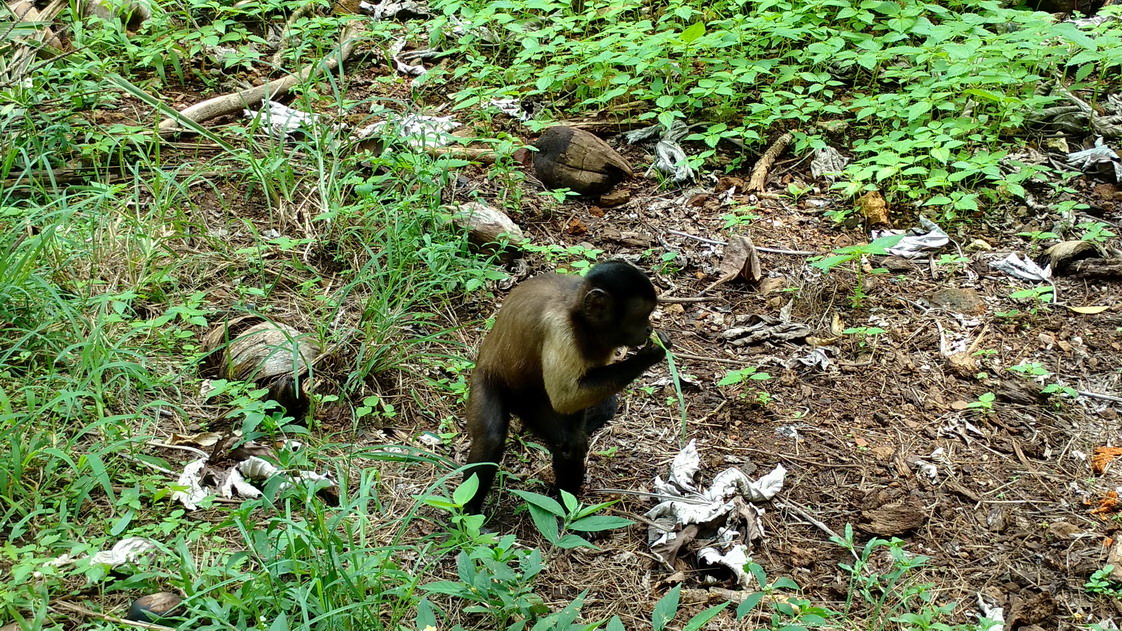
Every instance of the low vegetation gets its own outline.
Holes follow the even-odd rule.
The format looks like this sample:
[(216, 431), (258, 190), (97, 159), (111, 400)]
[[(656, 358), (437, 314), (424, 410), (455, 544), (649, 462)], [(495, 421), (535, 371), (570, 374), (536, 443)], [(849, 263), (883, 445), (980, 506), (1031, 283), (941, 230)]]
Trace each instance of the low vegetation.
[[(456, 457), (471, 359), (498, 283), (509, 277), (496, 256), (481, 255), (448, 221), (446, 203), (478, 196), (512, 213), (531, 207), (562, 215), (577, 201), (530, 185), (512, 154), (528, 137), (489, 105), (494, 98), (514, 98), (544, 108), (529, 129), (574, 117), (684, 129), (691, 165), (705, 174), (744, 173), (778, 132), (792, 132), (796, 156), (831, 144), (854, 156), (835, 181), (831, 223), (852, 215), (852, 197), (877, 189), (891, 203), (960, 231), (976, 229), (1031, 195), (1057, 195), (1055, 215), (1080, 208), (1065, 170), (1020, 159), (1023, 131), (1072, 94), (1116, 94), (1122, 74), (1122, 21), (1083, 26), (988, 0), (905, 2), (871, 0), (647, 1), (432, 0), (430, 17), (402, 22), (337, 13), (324, 1), (290, 23), (279, 56), (271, 48), (294, 6), (278, 0), (175, 0), (152, 5), (152, 17), (135, 29), (67, 7), (52, 22), (68, 43), (19, 66), (29, 29), (0, 12), (0, 577), (0, 620), (29, 629), (109, 629), (138, 595), (172, 590), (186, 597), (182, 606), (158, 624), (183, 629), (700, 629), (739, 623), (753, 628), (982, 629), (992, 627), (934, 587), (939, 570), (897, 538), (858, 539), (850, 528), (832, 542), (848, 582), (841, 600), (751, 563), (754, 586), (738, 603), (683, 603), (683, 585), (634, 586), (646, 615), (630, 617), (588, 606), (589, 595), (551, 592), (550, 565), (565, 557), (595, 563), (604, 540), (635, 522), (610, 502), (508, 490), (533, 529), (491, 532), (461, 509), (474, 488), (459, 484)], [(200, 339), (213, 326), (250, 312), (309, 331), (323, 352), (314, 364), (309, 417), (294, 420), (255, 386), (206, 378)], [(226, 503), (211, 497), (191, 512), (173, 498), (187, 454), (166, 445), (210, 430), (238, 432), (239, 441), (289, 445), (276, 452), (283, 470), (324, 472), (337, 481), (337, 502), (324, 502), (321, 485), (268, 483), (259, 498)], [(226, 118), (197, 134), (160, 134), (158, 124), (171, 110), (297, 70), (331, 54), (346, 24), (361, 24), (360, 56), (296, 88), (286, 103), (332, 122), (284, 142), (248, 118)], [(471, 138), (495, 148), (498, 160), (486, 171), (457, 156), (389, 140), (381, 153), (352, 151), (351, 133), (389, 114), (439, 110), (457, 115)], [(561, 267), (578, 274), (604, 252), (583, 238), (537, 236), (524, 249), (536, 268)], [(821, 248), (817, 269), (853, 271), (850, 308), (863, 309), (868, 278), (863, 258), (886, 253), (889, 241)], [(746, 366), (721, 373), (732, 397), (767, 406), (772, 374)], [(441, 54), (417, 80), (394, 73), (387, 49), (399, 39)], [(158, 547), (142, 561), (112, 568), (91, 558), (126, 537), (149, 537)], [(673, 394), (657, 404), (692, 431), (677, 368)], [(656, 243), (644, 252), (647, 266), (675, 272), (677, 256)], [(1118, 599), (1108, 570), (1087, 579), (1088, 592)], [(846, 329), (862, 348), (879, 344), (882, 328)], [(1096, 243), (1116, 237), (1105, 222), (1079, 226)], [(969, 407), (989, 414), (995, 394), (986, 391)], [(747, 208), (727, 226), (737, 230), (758, 218)], [(1032, 311), (1050, 301), (1034, 293)]]

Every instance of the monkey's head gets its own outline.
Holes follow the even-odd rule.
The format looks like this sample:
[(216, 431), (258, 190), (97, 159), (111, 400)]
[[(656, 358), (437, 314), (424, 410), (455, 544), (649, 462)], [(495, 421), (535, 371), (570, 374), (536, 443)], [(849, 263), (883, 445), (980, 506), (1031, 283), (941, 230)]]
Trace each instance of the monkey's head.
[(581, 295), (580, 313), (588, 328), (605, 347), (638, 346), (644, 345), (650, 337), (652, 330), (649, 319), (656, 305), (656, 295), (652, 284), (644, 273), (626, 261), (612, 260), (594, 266), (586, 276)]

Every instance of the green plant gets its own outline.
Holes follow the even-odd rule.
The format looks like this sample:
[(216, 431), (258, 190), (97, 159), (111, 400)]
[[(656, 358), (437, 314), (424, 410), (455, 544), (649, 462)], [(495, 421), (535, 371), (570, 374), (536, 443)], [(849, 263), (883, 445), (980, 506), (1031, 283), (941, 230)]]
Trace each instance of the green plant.
[(1081, 222), (1075, 226), (1083, 231), (1080, 237), (1081, 240), (1102, 243), (1107, 241), (1111, 238), (1118, 236), (1114, 232), (1108, 229), (1108, 224), (1101, 222)]
[[(653, 631), (664, 631), (677, 615), (679, 609), (681, 585), (674, 585), (655, 605), (652, 611), (652, 618), (651, 622)], [(728, 607), (728, 602), (712, 606), (695, 615), (681, 627), (683, 631), (697, 631), (722, 611)], [(605, 631), (625, 631), (625, 627), (618, 616), (613, 616), (604, 627)]]
[(547, 496), (523, 490), (512, 490), (513, 493), (524, 500), (538, 531), (553, 545), (562, 549), (583, 547), (595, 549), (595, 545), (573, 532), (599, 532), (631, 526), (635, 522), (623, 518), (596, 514), (616, 502), (607, 502), (585, 507), (580, 504), (573, 495), (565, 491), (561, 491), (562, 504)]
[[(724, 377), (718, 381), (718, 387), (724, 387), (737, 385), (751, 381), (759, 382), (771, 379), (770, 373), (759, 371), (758, 367), (746, 367), (746, 368), (728, 371)], [(764, 407), (771, 402), (771, 395), (765, 391), (759, 389), (754, 396), (754, 403)], [(742, 391), (739, 396), (743, 399), (749, 396), (749, 391)]]
[(958, 271), (965, 268), (970, 262), (970, 258), (959, 254), (941, 254), (939, 258), (936, 262), (937, 265), (948, 268), (953, 271)]
[(873, 326), (863, 326), (861, 327), (851, 327), (843, 330), (843, 334), (852, 336), (858, 340), (859, 347), (864, 348), (867, 344), (866, 339), (875, 339), (879, 336), (887, 332), (885, 329)]
[(855, 308), (859, 308), (864, 300), (864, 276), (863, 259), (868, 256), (883, 256), (888, 254), (888, 249), (894, 246), (902, 239), (903, 235), (883, 236), (867, 244), (843, 247), (835, 249), (833, 256), (823, 257), (813, 261), (811, 265), (827, 273), (840, 266), (849, 266), (856, 275), (856, 280), (851, 298), (851, 305)]
[(745, 227), (750, 226), (752, 222), (757, 220), (761, 217), (753, 212), (757, 207), (746, 207), (736, 208), (731, 212), (720, 215), (724, 223), (723, 228), (726, 230), (732, 230), (739, 227)]
[(1026, 237), (1035, 242), (1039, 241), (1059, 239), (1059, 235), (1053, 232), (1045, 231), (1032, 231), (1028, 232), (1020, 232), (1016, 235)]
[(1049, 304), (1054, 300), (1054, 288), (1051, 286), (1044, 286), (1030, 288), (1013, 292), (1008, 296), (1015, 300), (1026, 300), (1031, 302), (1033, 306), (1029, 310), (1029, 314), (1036, 315), (1042, 305)]
[(838, 613), (828, 608), (812, 605), (809, 600), (799, 597), (799, 585), (790, 577), (781, 577), (769, 582), (764, 567), (753, 561), (747, 564), (745, 568), (755, 580), (758, 591), (749, 594), (736, 608), (736, 619), (741, 620), (753, 614), (767, 616), (770, 629), (786, 629), (803, 631), (813, 628), (827, 627), (831, 618), (838, 617)]
[(543, 569), (541, 553), (537, 550), (527, 550), (516, 546), (514, 535), (506, 535), (496, 541), (493, 546), (482, 546), (458, 554), (456, 558), (457, 581), (435, 581), (422, 585), (421, 589), (427, 592), (457, 597), (470, 604), (464, 607), (465, 612), (487, 615), (496, 628), (518, 630), (528, 628), (529, 624), (549, 611), (542, 598), (533, 591), (535, 579)]
[(1046, 369), (1040, 362), (1023, 362), (1023, 363), (1009, 367), (1010, 372), (1011, 371), (1027, 377), (1046, 377), (1051, 375), (1052, 373)]
[(1109, 564), (1092, 573), (1088, 580), (1084, 585), (1084, 589), (1087, 593), (1112, 597), (1115, 598), (1122, 598), (1122, 584), (1112, 579), (1111, 576), (1114, 570), (1114, 566)]
[(995, 394), (992, 392), (987, 392), (978, 396), (977, 400), (974, 401), (967, 404), (967, 409), (972, 409), (977, 410), (984, 414), (992, 412), (995, 399)]
[[(934, 602), (936, 592), (933, 584), (918, 581), (915, 574), (924, 567), (931, 558), (906, 552), (900, 539), (885, 540), (875, 537), (859, 548), (853, 538), (853, 527), (847, 523), (843, 536), (830, 538), (852, 556), (853, 562), (838, 565), (849, 574), (850, 581), (843, 615), (849, 618), (861, 604), (866, 620), (864, 628), (874, 631), (882, 631), (893, 623), (900, 624), (909, 629), (954, 629), (942, 620), (950, 616), (954, 607), (953, 603), (939, 605)], [(886, 553), (890, 561), (886, 570), (882, 563), (874, 563), (873, 556), (879, 551)]]

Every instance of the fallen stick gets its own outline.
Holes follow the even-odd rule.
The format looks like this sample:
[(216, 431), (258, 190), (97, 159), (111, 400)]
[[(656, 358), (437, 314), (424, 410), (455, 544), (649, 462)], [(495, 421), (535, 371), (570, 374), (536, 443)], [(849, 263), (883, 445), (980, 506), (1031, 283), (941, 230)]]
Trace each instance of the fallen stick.
[(769, 172), (778, 156), (783, 152), (793, 139), (793, 135), (789, 132), (785, 132), (777, 138), (761, 157), (753, 169), (745, 188), (749, 191), (762, 192)]
[[(319, 61), (311, 63), (297, 73), (288, 75), (274, 82), (270, 82), (241, 91), (216, 97), (188, 107), (178, 113), (179, 116), (196, 123), (201, 123), (223, 115), (233, 113), (245, 108), (287, 93), (293, 86), (306, 80), (319, 70), (331, 71), (351, 56), (356, 43), (357, 32), (363, 28), (355, 22), (348, 25), (343, 31), (339, 48), (331, 54)], [(160, 131), (174, 131), (179, 129), (179, 117), (166, 119), (159, 124)]]
[[(820, 254), (816, 252), (798, 250), (794, 250), (756, 246), (756, 250), (761, 252), (790, 255), (809, 256)], [(711, 239), (676, 230), (670, 229), (666, 232), (673, 234), (696, 240), (701, 242), (724, 246), (728, 245), (727, 241)]]
[(1080, 277), (1115, 278), (1122, 277), (1122, 259), (1086, 259), (1072, 263), (1068, 270), (1068, 274)]
[(49, 605), (53, 608), (59, 609), (85, 617), (97, 619), (117, 624), (156, 631), (175, 631), (174, 628), (158, 624), (136, 621), (127, 620), (117, 617), (100, 613), (79, 605), (66, 601), (55, 601)]

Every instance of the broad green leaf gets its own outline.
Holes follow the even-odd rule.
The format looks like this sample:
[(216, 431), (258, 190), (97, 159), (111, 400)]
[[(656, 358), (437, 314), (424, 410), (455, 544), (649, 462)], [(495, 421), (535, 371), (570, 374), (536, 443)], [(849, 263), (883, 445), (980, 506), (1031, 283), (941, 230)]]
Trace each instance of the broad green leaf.
[(887, 249), (895, 246), (903, 239), (904, 235), (894, 235), (884, 236), (874, 240), (864, 249), (867, 254), (881, 255), (887, 254)]
[(799, 590), (799, 586), (789, 577), (781, 577), (776, 579), (772, 585), (774, 588), (781, 589)]
[(736, 616), (738, 620), (742, 619), (754, 610), (762, 599), (764, 595), (763, 592), (755, 592), (747, 596), (743, 602), (741, 602), (736, 611)]
[(416, 607), (417, 611), (416, 623), (417, 629), (424, 629), (429, 626), (436, 628), (438, 624), (438, 619), (444, 618), (443, 612), (438, 618), (435, 608), (426, 597), (422, 597), (418, 602)]
[(289, 631), (290, 627), (285, 614), (281, 612), (269, 627), (268, 631)]
[(464, 583), (453, 581), (437, 581), (432, 583), (421, 585), (421, 589), (429, 592), (455, 596), (464, 596), (470, 593), (470, 588)]
[(473, 473), (470, 477), (457, 487), (453, 494), (453, 502), (459, 506), (464, 506), (473, 498), (477, 491), (479, 486), (479, 480), (477, 475)]
[(711, 607), (693, 616), (682, 629), (682, 631), (697, 631), (706, 623), (726, 608), (730, 603), (726, 602)]
[(680, 598), (681, 584), (674, 587), (656, 603), (652, 613), (652, 623), (653, 631), (663, 631), (668, 623), (676, 616), (678, 610)]
[(535, 504), (529, 504), (530, 513), (535, 525), (539, 531), (547, 540), (556, 545), (560, 536), (557, 516)]
[(570, 523), (567, 527), (568, 530), (583, 532), (596, 532), (629, 527), (635, 523), (634, 521), (620, 517), (600, 515), (594, 515)]
[(812, 262), (811, 266), (827, 272), (834, 267), (845, 262), (852, 260), (853, 256), (843, 255), (836, 255), (834, 256), (826, 257), (818, 261)]
[(563, 549), (571, 549), (580, 547), (582, 548), (597, 549), (596, 546), (582, 537), (574, 534), (567, 534), (558, 539), (555, 545)]
[(558, 517), (564, 517), (567, 513), (557, 501), (550, 497), (536, 493), (522, 490), (512, 490), (511, 492), (521, 498), (529, 504), (540, 508)]
[(681, 34), (680, 38), (684, 43), (689, 44), (696, 40), (705, 34), (706, 31), (704, 22), (696, 22), (688, 28)]

